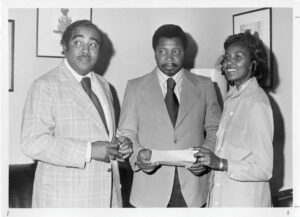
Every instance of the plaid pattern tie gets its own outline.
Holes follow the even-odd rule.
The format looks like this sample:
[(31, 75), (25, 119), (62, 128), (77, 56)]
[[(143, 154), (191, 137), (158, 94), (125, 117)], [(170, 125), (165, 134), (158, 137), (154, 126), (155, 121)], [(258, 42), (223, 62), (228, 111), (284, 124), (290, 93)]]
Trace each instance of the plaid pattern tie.
[(98, 98), (94, 92), (92, 90), (91, 85), (91, 81), (89, 77), (84, 77), (83, 79), (82, 77), (81, 83), (83, 88), (90, 98), (95, 106), (102, 120), (106, 130), (107, 134), (109, 134), (109, 132), (105, 116), (102, 105), (101, 104)]

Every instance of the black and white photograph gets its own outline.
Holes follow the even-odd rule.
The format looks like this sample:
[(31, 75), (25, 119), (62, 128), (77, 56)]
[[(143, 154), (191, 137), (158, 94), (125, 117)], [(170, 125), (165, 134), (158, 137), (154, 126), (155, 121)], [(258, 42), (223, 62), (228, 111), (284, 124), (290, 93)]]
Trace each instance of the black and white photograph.
[(3, 80), (1, 80), (1, 161), (2, 215), (7, 216), (220, 216), (252, 216), (275, 217), (300, 215), (299, 180), (298, 162), (299, 120), (298, 109), (299, 51), (300, 3), (296, 1), (288, 0), (284, 5), (277, 3), (236, 3), (239, 1), (216, 1), (212, 3), (184, 0), (173, 4), (169, 1), (151, 1), (142, 3), (135, 0), (95, 2), (91, 0), (81, 3), (40, 4), (36, 2), (27, 5), (16, 0), (3, 6), (2, 44)]

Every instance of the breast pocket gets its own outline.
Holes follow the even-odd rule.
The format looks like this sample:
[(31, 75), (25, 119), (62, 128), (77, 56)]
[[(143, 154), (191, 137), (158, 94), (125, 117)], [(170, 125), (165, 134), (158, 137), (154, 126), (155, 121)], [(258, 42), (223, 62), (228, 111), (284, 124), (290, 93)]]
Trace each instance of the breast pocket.
[(245, 120), (244, 116), (242, 116), (238, 115), (240, 116), (236, 116), (231, 119), (226, 129), (227, 139), (231, 143), (236, 144), (240, 144), (244, 142), (245, 134), (245, 128), (246, 128), (245, 124)]
[(244, 116), (235, 116), (231, 121), (229, 125), (228, 124), (226, 139), (227, 153), (230, 157), (230, 159), (235, 160), (241, 160), (252, 154), (248, 146), (247, 148), (246, 135), (246, 120)]

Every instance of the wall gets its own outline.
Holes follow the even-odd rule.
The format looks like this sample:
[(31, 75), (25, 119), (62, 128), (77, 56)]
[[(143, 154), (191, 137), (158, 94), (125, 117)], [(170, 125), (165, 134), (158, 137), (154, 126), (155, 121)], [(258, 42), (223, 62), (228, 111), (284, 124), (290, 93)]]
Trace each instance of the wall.
[(14, 64), (14, 92), (9, 92), (9, 160), (10, 164), (15, 164), (33, 162), (21, 152), (20, 145), (20, 137), (22, 112), (27, 92), (33, 80), (58, 65), (61, 59), (53, 58), (37, 58), (36, 55), (36, 9), (13, 9), (9, 11), (9, 19), (15, 19), (15, 41)]
[[(222, 54), (222, 45), (226, 37), (232, 33), (232, 15), (250, 9), (232, 8), (202, 8), (152, 9), (148, 8), (140, 9), (119, 9), (93, 9), (93, 21), (102, 29), (109, 40), (109, 46), (111, 57), (105, 61), (107, 67), (99, 68), (100, 73), (105, 71), (104, 76), (115, 87), (118, 98), (121, 104), (127, 80), (150, 72), (155, 66), (153, 51), (151, 45), (151, 39), (154, 32), (160, 25), (167, 23), (175, 23), (180, 25), (188, 34), (193, 44), (192, 54), (195, 58), (190, 64), (197, 68), (213, 68), (217, 57)], [(276, 74), (276, 89), (267, 90), (272, 100), (272, 104), (275, 109), (276, 128), (277, 136), (274, 145), (277, 152), (276, 159), (276, 178), (274, 185), (276, 189), (292, 188), (292, 84), (292, 9), (274, 9), (273, 10), (273, 51)], [(31, 162), (20, 150), (20, 131), (22, 110), (28, 89), (34, 79), (53, 68), (60, 63), (61, 59), (36, 57), (36, 9), (10, 9), (9, 14), (9, 19), (14, 19), (16, 23), (15, 42), (15, 91), (9, 94), (9, 104), (10, 108), (9, 119), (9, 145), (10, 151), (9, 160), (10, 164), (15, 164)]]

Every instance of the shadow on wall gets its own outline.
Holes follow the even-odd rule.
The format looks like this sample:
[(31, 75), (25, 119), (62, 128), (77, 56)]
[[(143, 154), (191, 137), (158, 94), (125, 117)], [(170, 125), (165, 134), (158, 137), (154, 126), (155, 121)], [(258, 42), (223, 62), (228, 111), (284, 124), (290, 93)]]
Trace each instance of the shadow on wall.
[(112, 42), (111, 41), (107, 35), (106, 33), (102, 32), (103, 40), (102, 45), (101, 43), (100, 51), (97, 62), (94, 68), (94, 72), (102, 76), (104, 75), (107, 69), (110, 64), (111, 59), (115, 53)]
[[(186, 33), (186, 35), (188, 39), (188, 46), (186, 52), (184, 61), (183, 66), (186, 70), (187, 69), (191, 70), (191, 73), (195, 67), (195, 61), (198, 51), (198, 46), (196, 42), (193, 38), (189, 33)], [(221, 90), (218, 82), (222, 80), (220, 80), (221, 75), (213, 74), (211, 78), (212, 78), (214, 87), (216, 92), (218, 101), (221, 108), (223, 111), (223, 101), (222, 90)], [(213, 77), (216, 79), (218, 80), (214, 80)]]
[(195, 63), (195, 59), (198, 52), (198, 46), (192, 36), (188, 33), (186, 33), (186, 35), (188, 39), (188, 45), (187, 47), (184, 61), (183, 66), (186, 69), (190, 69), (194, 68)]
[(279, 75), (277, 61), (275, 55), (271, 52), (272, 60), (272, 67), (271, 72), (272, 86), (269, 88), (264, 88), (270, 100), (270, 102), (273, 112), (274, 127), (273, 148), (274, 153), (273, 166), (273, 176), (270, 182), (271, 188), (271, 192), (273, 199), (276, 194), (278, 194), (279, 190), (283, 185), (284, 169), (284, 151), (285, 137), (285, 133), (284, 129), (285, 129), (283, 117), (279, 107), (277, 103), (274, 99), (269, 93), (275, 93), (280, 81), (279, 79)]

